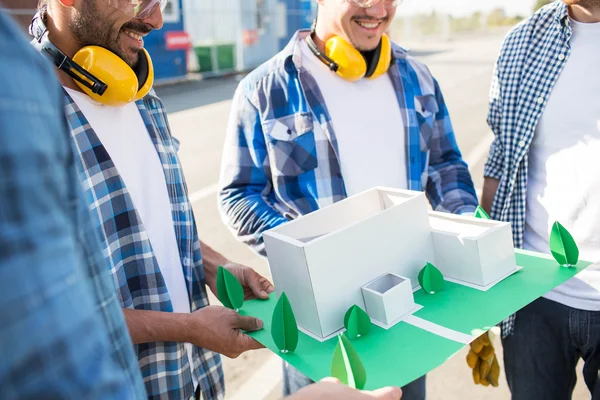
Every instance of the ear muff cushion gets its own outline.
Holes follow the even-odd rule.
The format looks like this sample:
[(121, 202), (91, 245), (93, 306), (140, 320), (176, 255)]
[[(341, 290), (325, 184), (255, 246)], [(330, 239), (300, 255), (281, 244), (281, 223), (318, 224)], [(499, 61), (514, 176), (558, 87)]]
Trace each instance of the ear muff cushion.
[(83, 85), (78, 84), (83, 91), (95, 100), (101, 103), (112, 106), (118, 106), (127, 104), (134, 100), (139, 88), (139, 83), (135, 73), (123, 60), (113, 53), (108, 50), (98, 46), (86, 46), (77, 52), (73, 58), (74, 61), (97, 78), (106, 83), (108, 87), (105, 93), (101, 96), (93, 93)]
[(392, 49), (391, 42), (388, 36), (384, 34), (382, 37), (381, 42), (379, 48), (379, 59), (377, 63), (372, 64), (377, 66), (369, 77), (368, 75), (368, 79), (374, 79), (386, 73), (388, 70), (392, 60)]
[(136, 101), (142, 98), (147, 95), (152, 88), (154, 81), (154, 73), (153, 64), (150, 56), (146, 49), (142, 49), (142, 53), (140, 56), (140, 61), (137, 66), (135, 71), (138, 78), (139, 84), (138, 91), (134, 99)]
[(365, 75), (366, 78), (370, 78), (372, 76), (376, 69), (378, 65), (381, 52), (381, 43), (383, 39), (382, 39), (379, 44), (374, 50), (372, 56), (371, 62), (368, 63), (368, 67), (366, 72)]
[(326, 48), (326, 55), (337, 63), (339, 67), (336, 73), (343, 78), (350, 81), (355, 81), (364, 77), (367, 67), (365, 60), (358, 50), (355, 49), (352, 45), (342, 38), (338, 36), (328, 39), (325, 46)]

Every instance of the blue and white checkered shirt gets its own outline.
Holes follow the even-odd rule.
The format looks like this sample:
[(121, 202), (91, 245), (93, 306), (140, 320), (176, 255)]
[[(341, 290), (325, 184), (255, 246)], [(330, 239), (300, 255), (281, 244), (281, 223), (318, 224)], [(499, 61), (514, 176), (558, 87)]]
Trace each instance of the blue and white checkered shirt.
[[(93, 213), (102, 241), (107, 268), (111, 271), (121, 305), (125, 308), (169, 312), (173, 311), (171, 300), (146, 231), (126, 187), (109, 155), (85, 117), (71, 97), (65, 93), (65, 112), (78, 158), (80, 177), (89, 207)], [(163, 102), (152, 92), (136, 104), (161, 161), (167, 186), (178, 247), (192, 312), (207, 305), (208, 301), (204, 281), (204, 273), (199, 239), (185, 183), (181, 165), (177, 156), (178, 142), (171, 135)], [(219, 354), (194, 346), (192, 365), (190, 365), (184, 343), (164, 342), (136, 344), (139, 364), (149, 397), (155, 399), (189, 399), (194, 396), (192, 372), (197, 379), (204, 399), (220, 399), (224, 397), (224, 378)]]
[[(299, 31), (284, 50), (246, 77), (240, 84), (234, 97), (230, 122), (227, 134), (221, 173), (219, 201), (223, 219), (239, 238), (264, 256), (263, 232), (287, 221), (337, 202), (347, 197), (339, 162), (336, 137), (326, 104), (314, 78), (302, 67), (299, 41), (306, 37), (309, 31)], [(438, 84), (425, 66), (407, 54), (405, 50), (393, 45), (393, 63), (388, 72), (394, 87), (399, 107), (407, 124), (398, 130), (398, 134), (405, 135), (407, 146), (406, 153), (409, 190), (425, 190), (433, 209), (455, 213), (471, 212), (475, 210), (477, 199), (471, 178), (458, 148), (446, 106)], [(318, 124), (321, 130), (313, 129)]]
[[(484, 176), (500, 180), (491, 211), (491, 218), (512, 223), (514, 247), (521, 247), (523, 243), (526, 209), (526, 197), (528, 166), (528, 150), (533, 138), (536, 126), (541, 116), (552, 89), (570, 55), (569, 41), (572, 33), (567, 6), (560, 0), (544, 7), (514, 28), (506, 37), (497, 62), (491, 87), (488, 123), (495, 135), (485, 168)], [(511, 334), (514, 329), (515, 314), (502, 323), (503, 337)]]

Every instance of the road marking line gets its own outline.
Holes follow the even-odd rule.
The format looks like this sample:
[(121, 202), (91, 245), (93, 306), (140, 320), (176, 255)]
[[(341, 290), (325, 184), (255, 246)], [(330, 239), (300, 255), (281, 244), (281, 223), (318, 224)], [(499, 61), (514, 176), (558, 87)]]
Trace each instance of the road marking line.
[(468, 344), (477, 338), (476, 337), (456, 331), (450, 329), (434, 323), (415, 316), (411, 315), (403, 319), (405, 322), (422, 329), (430, 332), (437, 335), (459, 343)]
[(215, 184), (208, 186), (197, 191), (193, 193), (189, 196), (190, 203), (194, 203), (217, 193), (218, 189), (218, 184), (215, 183)]
[(268, 360), (256, 372), (252, 374), (246, 382), (231, 396), (230, 400), (264, 399), (271, 394), (280, 383), (281, 382), (282, 368), (282, 362), (280, 358), (275, 355), (270, 355)]

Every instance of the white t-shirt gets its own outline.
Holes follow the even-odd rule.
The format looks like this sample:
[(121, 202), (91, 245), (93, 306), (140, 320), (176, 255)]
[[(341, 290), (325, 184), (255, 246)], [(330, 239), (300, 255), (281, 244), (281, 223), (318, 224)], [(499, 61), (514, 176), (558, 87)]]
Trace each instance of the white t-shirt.
[[(172, 302), (174, 313), (190, 313), (189, 297), (178, 249), (171, 211), (171, 207), (162, 165), (155, 147), (135, 103), (119, 107), (104, 106), (83, 93), (65, 88), (78, 106), (110, 156), (130, 195), (132, 201), (143, 223)], [(186, 344), (190, 366), (192, 358), (192, 344)], [(197, 383), (194, 376), (195, 388)]]
[[(549, 97), (547, 105), (539, 122), (529, 152), (529, 161), (526, 222), (523, 248), (549, 253), (549, 234), (554, 221), (558, 221), (568, 229), (579, 246), (581, 260), (600, 261), (600, 46), (600, 23), (586, 24), (571, 20), (573, 31), (570, 43), (571, 54)], [(574, 308), (596, 311), (600, 310), (600, 269), (588, 269), (549, 293), (545, 297)]]
[(407, 180), (405, 134), (402, 116), (390, 77), (387, 73), (373, 80), (364, 79), (354, 82), (347, 81), (335, 74), (312, 53), (306, 42), (301, 40), (302, 65), (316, 81), (322, 94), (334, 128), (337, 141), (342, 174), (348, 197), (377, 186), (383, 186), (403, 189), (407, 189)]

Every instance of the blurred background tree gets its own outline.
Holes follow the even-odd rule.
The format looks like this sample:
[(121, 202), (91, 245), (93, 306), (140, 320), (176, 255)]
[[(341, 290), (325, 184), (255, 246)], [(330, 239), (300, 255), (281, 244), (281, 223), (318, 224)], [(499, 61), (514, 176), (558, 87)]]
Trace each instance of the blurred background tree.
[(534, 12), (541, 8), (542, 7), (554, 1), (552, 0), (536, 0), (533, 9)]

